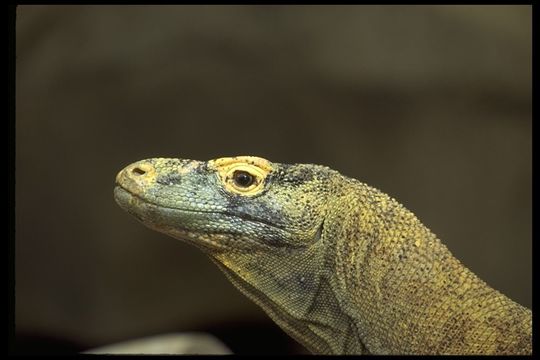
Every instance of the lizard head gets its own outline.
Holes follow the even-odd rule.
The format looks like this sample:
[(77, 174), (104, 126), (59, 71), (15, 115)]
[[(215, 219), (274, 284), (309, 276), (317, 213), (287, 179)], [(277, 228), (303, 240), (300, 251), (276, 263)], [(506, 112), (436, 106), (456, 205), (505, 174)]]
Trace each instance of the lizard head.
[(226, 251), (245, 251), (286, 247), (290, 249), (306, 247), (318, 239), (324, 219), (328, 192), (327, 177), (332, 170), (321, 166), (300, 164), (292, 165), (272, 163), (262, 158), (250, 156), (218, 158), (207, 162), (178, 159), (157, 158), (144, 160), (131, 164), (119, 172), (116, 178), (115, 199), (120, 206), (149, 227), (174, 237), (188, 241), (210, 253)]
[(323, 243), (328, 236), (324, 223), (341, 182), (333, 179), (341, 176), (335, 171), (323, 166), (304, 164), (280, 164), (250, 155), (215, 159), (206, 162), (178, 159), (154, 158), (133, 163), (119, 172), (116, 178), (115, 199), (121, 207), (152, 229), (191, 243), (207, 253), (237, 287), (258, 304), (280, 325), (293, 336), (305, 342), (306, 336), (295, 336), (296, 333), (305, 333), (312, 330), (296, 328), (306, 326), (305, 316), (315, 308), (312, 303), (316, 293), (321, 294), (321, 279), (327, 271), (328, 246)]

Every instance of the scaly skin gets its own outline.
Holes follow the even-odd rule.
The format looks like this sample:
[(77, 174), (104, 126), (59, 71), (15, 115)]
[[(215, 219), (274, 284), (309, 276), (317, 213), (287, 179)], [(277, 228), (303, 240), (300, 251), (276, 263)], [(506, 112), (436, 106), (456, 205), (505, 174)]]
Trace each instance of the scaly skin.
[(490, 287), (454, 258), (447, 248), (409, 211), (389, 196), (354, 179), (348, 178), (329, 168), (317, 165), (272, 163), (262, 158), (243, 156), (202, 162), (189, 160), (154, 158), (131, 164), (118, 174), (114, 197), (122, 208), (135, 216), (148, 227), (193, 244), (209, 255), (235, 286), (256, 303), (284, 330), (313, 353), (338, 354), (531, 354), (532, 312)]

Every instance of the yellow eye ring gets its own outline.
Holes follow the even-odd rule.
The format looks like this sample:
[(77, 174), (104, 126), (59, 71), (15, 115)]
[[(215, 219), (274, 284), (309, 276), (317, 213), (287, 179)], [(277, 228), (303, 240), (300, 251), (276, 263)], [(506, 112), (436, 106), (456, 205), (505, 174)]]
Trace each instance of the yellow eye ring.
[(247, 164), (236, 164), (236, 166), (231, 166), (226, 173), (225, 178), (225, 189), (232, 192), (244, 195), (251, 196), (255, 195), (262, 190), (264, 183), (265, 175), (257, 168)]
[(265, 179), (272, 168), (266, 160), (254, 157), (237, 157), (235, 158), (223, 158), (210, 161), (209, 165), (215, 169), (224, 189), (232, 193), (247, 196), (254, 196), (260, 193), (264, 188)]

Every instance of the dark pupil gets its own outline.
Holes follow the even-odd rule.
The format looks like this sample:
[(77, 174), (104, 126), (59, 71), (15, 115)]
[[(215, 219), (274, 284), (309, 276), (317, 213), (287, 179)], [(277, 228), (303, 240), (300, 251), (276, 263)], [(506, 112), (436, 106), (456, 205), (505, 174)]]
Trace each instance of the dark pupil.
[(234, 180), (237, 185), (243, 187), (248, 187), (253, 184), (254, 180), (253, 176), (247, 172), (243, 171), (236, 171), (234, 174)]

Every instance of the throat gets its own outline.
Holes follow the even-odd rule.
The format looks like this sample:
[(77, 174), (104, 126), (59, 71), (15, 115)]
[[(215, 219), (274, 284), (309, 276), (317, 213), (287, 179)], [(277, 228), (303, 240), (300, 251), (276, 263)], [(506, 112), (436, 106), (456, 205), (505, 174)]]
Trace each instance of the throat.
[[(265, 289), (261, 287), (252, 272), (243, 270), (241, 271), (233, 270), (217, 258), (211, 258), (225, 274), (230, 281), (246, 296), (258, 305), (287, 333), (311, 352), (321, 354), (358, 354), (367, 352), (360, 340), (355, 323), (342, 309), (328, 281), (323, 278), (314, 278), (308, 274), (298, 277), (299, 283), (304, 283), (304, 289), (291, 290), (291, 279), (274, 279), (276, 284), (281, 281), (281, 285), (271, 286)], [(289, 288), (284, 290), (285, 283), (289, 283)], [(266, 286), (272, 281), (265, 281)]]

